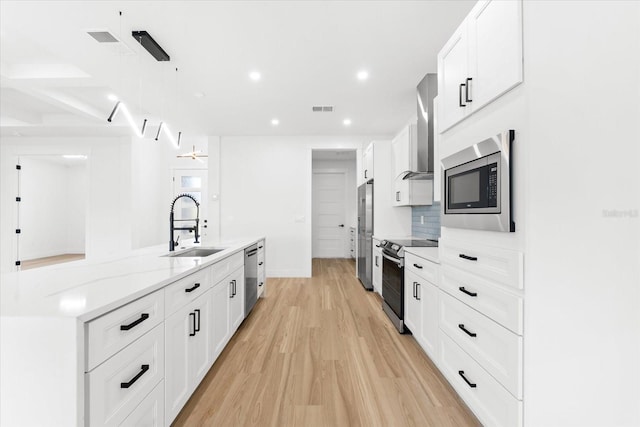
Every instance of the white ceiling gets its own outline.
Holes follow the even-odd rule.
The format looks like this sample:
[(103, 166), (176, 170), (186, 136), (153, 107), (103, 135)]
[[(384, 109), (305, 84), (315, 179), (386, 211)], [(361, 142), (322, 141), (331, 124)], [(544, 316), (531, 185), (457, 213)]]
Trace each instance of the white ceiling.
[[(125, 101), (137, 124), (147, 117), (152, 128), (162, 120), (185, 135), (393, 135), (415, 114), (415, 87), (426, 72), (436, 72), (436, 54), (473, 5), (474, 1), (81, 1), (4, 1), (0, 1), (0, 62), (1, 88), (0, 123), (2, 135), (107, 136), (132, 134), (122, 114), (112, 124), (105, 121), (115, 103), (106, 98), (111, 92)], [(171, 62), (157, 62), (131, 38), (131, 30), (147, 30), (171, 57)], [(85, 32), (89, 30), (108, 30), (125, 44), (99, 44)], [(333, 105), (334, 113), (311, 113), (312, 105)], [(355, 74), (365, 68), (369, 73), (369, 80), (358, 81)], [(254, 82), (247, 75), (253, 70), (261, 71), (262, 80)], [(350, 127), (342, 125), (345, 118), (353, 120)], [(270, 125), (273, 118), (279, 119), (279, 126)], [(195, 93), (206, 94), (200, 99)]]

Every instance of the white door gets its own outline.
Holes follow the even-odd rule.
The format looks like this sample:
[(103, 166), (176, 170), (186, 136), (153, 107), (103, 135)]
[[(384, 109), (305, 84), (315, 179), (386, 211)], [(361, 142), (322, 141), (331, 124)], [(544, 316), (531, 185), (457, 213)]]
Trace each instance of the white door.
[[(207, 195), (208, 171), (203, 169), (173, 169), (173, 186), (174, 198), (180, 194), (188, 194), (194, 197), (199, 204), (199, 235), (202, 237), (200, 241), (206, 241), (208, 222)], [(198, 212), (194, 203), (190, 200), (186, 198), (181, 198), (176, 204), (174, 208), (175, 220), (195, 219)], [(194, 234), (187, 231), (176, 231), (175, 237), (180, 236), (180, 242), (194, 238)], [(189, 227), (193, 226), (194, 222), (190, 221), (180, 221), (176, 223), (176, 227)]]
[(345, 208), (345, 172), (314, 172), (312, 185), (313, 191), (313, 237), (312, 235), (313, 245), (312, 257), (317, 258), (346, 258), (346, 234), (345, 219), (346, 215)]
[(224, 348), (229, 339), (229, 321), (230, 317), (229, 312), (230, 300), (229, 302), (230, 288), (228, 283), (225, 279), (223, 282), (215, 285), (212, 290), (212, 312), (210, 328), (211, 332), (212, 348), (213, 361), (217, 358)]
[(244, 307), (245, 303), (244, 290), (245, 285), (244, 276), (244, 270), (240, 269), (238, 272), (229, 277), (230, 285), (230, 297), (231, 295), (229, 312), (230, 314), (230, 334), (233, 335), (244, 319)]

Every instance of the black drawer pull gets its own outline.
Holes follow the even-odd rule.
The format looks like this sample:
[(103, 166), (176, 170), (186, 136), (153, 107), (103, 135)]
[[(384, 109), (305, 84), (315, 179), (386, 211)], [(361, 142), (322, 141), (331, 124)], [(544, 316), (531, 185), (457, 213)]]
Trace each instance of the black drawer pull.
[(141, 376), (149, 370), (149, 365), (147, 364), (143, 364), (145, 365), (141, 365), (141, 371), (133, 377), (130, 381), (126, 382), (123, 382), (120, 384), (121, 388), (128, 388), (134, 384)]
[(468, 78), (466, 79), (465, 96), (465, 101), (468, 102), (472, 102), (473, 100), (469, 97), (470, 89), (470, 84), (472, 80), (472, 78)]
[(474, 383), (472, 383), (465, 377), (464, 373), (465, 372), (461, 370), (457, 372), (459, 373), (459, 374), (464, 380), (471, 388), (475, 388), (478, 386)]
[(194, 328), (194, 332), (196, 332), (196, 333), (200, 331), (200, 309), (195, 309), (194, 311), (197, 315), (197, 323), (195, 327)]
[(417, 287), (416, 286), (417, 282), (414, 281), (413, 284), (413, 296), (415, 300), (416, 297), (416, 291)]
[(259, 262), (258, 265), (261, 266), (265, 263), (262, 262)]
[(477, 297), (478, 294), (474, 292), (471, 292), (465, 289), (465, 287), (459, 287), (459, 290), (464, 293), (472, 297)]
[(264, 282), (260, 282), (259, 286), (263, 286), (264, 284)]
[(196, 316), (195, 312), (191, 312), (193, 313), (189, 313), (189, 317), (193, 319), (192, 324), (193, 328), (193, 332), (191, 332), (190, 331), (189, 336), (195, 336), (197, 331), (196, 330)]
[(478, 335), (475, 333), (473, 333), (466, 329), (464, 325), (465, 324), (459, 324), (458, 327), (468, 335), (472, 337), (476, 337)]
[(459, 257), (468, 260), (473, 261), (477, 261), (477, 257), (465, 255), (466, 254), (459, 254)]
[(188, 293), (189, 293), (195, 290), (200, 287), (200, 283), (195, 283), (193, 287), (185, 289), (185, 292)]
[(421, 269), (424, 268), (420, 265), (414, 263), (413, 266), (416, 268)]
[(145, 313), (142, 313), (139, 319), (138, 319), (131, 323), (127, 325), (122, 325), (120, 326), (120, 330), (125, 331), (127, 331), (131, 329), (141, 323), (145, 320), (149, 318), (149, 314)]
[(420, 301), (421, 300), (419, 291), (421, 284), (417, 282), (416, 283), (416, 300)]
[(263, 247), (264, 246), (259, 246), (258, 249), (262, 249)]
[(459, 87), (459, 107), (464, 107), (467, 105), (463, 103), (463, 98), (462, 94), (463, 90), (466, 86), (465, 84), (460, 84)]

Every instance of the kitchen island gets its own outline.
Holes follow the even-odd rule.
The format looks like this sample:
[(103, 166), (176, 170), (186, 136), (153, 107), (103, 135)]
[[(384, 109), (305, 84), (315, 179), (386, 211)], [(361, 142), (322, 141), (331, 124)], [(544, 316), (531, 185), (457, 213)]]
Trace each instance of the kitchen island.
[(264, 289), (264, 238), (221, 242), (214, 246), (223, 250), (205, 257), (187, 257), (169, 256), (165, 244), (95, 261), (86, 260), (15, 273), (3, 274), (0, 291), (0, 425), (117, 425), (151, 421), (156, 425), (168, 425), (197, 386), (244, 318), (244, 249), (258, 243), (259, 277), (259, 295)]

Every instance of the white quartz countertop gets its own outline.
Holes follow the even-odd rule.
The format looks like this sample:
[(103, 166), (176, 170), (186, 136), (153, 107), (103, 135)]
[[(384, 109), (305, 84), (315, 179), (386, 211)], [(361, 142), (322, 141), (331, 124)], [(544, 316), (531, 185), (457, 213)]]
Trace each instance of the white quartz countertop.
[(52, 317), (71, 317), (85, 322), (167, 285), (242, 250), (264, 238), (260, 237), (255, 239), (243, 239), (224, 241), (205, 245), (209, 247), (226, 248), (222, 251), (206, 257), (165, 257), (169, 252), (166, 244), (136, 250), (99, 260), (83, 260), (30, 270), (2, 274), (0, 288), (0, 316)]
[(417, 256), (433, 262), (439, 264), (439, 247), (404, 247), (405, 253), (410, 253)]

